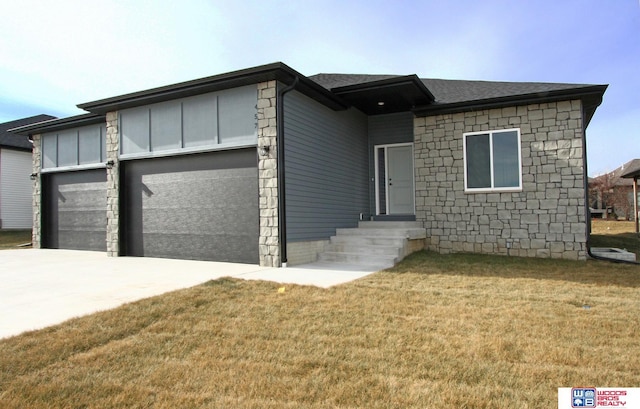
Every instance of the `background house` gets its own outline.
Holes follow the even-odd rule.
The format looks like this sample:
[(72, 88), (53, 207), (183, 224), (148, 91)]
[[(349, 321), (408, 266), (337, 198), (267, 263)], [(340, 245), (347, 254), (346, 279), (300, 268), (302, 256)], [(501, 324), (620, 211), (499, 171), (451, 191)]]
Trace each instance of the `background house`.
[(592, 217), (615, 218), (626, 220), (635, 220), (634, 211), (634, 207), (633, 188), (634, 180), (631, 178), (622, 177), (626, 174), (635, 172), (640, 170), (640, 159), (634, 159), (608, 173), (589, 179), (589, 204)]
[(7, 130), (17, 127), (36, 123), (56, 118), (48, 115), (37, 115), (0, 124), (0, 229), (30, 229), (32, 225), (32, 183), (29, 176), (32, 172), (32, 145), (26, 136), (13, 133)]

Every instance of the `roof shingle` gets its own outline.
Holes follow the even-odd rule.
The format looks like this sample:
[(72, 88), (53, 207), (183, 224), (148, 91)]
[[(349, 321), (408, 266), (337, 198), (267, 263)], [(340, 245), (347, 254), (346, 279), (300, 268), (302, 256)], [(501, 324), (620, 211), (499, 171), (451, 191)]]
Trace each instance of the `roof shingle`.
[(10, 129), (55, 119), (56, 117), (44, 114), (34, 116), (20, 119), (3, 123), (0, 123), (0, 146), (9, 147), (17, 149), (28, 150), (32, 150), (32, 145), (27, 136), (23, 136), (7, 131)]

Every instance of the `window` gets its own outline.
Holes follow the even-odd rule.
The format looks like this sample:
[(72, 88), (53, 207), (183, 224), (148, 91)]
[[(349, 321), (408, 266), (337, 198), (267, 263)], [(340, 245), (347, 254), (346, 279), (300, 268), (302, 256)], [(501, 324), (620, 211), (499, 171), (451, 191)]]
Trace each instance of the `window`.
[(47, 133), (42, 135), (42, 168), (47, 169), (64, 168), (82, 166), (89, 166), (93, 167), (105, 161), (106, 151), (106, 126), (103, 124), (96, 124), (83, 127), (64, 130), (56, 133)]
[(470, 192), (503, 191), (522, 190), (521, 154), (520, 129), (510, 129), (508, 130), (467, 133), (463, 134), (464, 156), (465, 191)]
[(158, 152), (170, 152), (186, 149), (190, 151), (224, 147), (231, 147), (255, 144), (257, 140), (257, 87), (253, 85), (241, 87), (129, 109), (120, 111), (121, 155), (145, 156)]

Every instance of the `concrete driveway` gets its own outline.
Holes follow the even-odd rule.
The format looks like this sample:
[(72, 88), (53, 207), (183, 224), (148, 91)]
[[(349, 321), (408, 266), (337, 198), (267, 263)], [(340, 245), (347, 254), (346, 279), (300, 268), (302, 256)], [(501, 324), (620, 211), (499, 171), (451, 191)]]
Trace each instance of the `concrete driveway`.
[(16, 335), (28, 330), (39, 329), (62, 322), (68, 319), (115, 307), (130, 302), (175, 290), (194, 286), (213, 279), (228, 276), (243, 279), (265, 280), (277, 283), (287, 283), (328, 287), (357, 279), (380, 269), (373, 267), (359, 267), (318, 263), (288, 268), (268, 268), (245, 264), (130, 257), (107, 257), (105, 253), (84, 251), (34, 249), (0, 251), (0, 338)]

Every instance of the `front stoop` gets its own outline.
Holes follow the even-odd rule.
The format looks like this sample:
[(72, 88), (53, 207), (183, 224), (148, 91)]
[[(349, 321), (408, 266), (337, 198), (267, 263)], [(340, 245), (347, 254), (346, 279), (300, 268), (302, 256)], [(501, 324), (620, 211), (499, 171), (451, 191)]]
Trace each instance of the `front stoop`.
[(392, 267), (413, 251), (424, 248), (424, 244), (426, 237), (426, 229), (418, 222), (367, 221), (359, 222), (358, 228), (345, 228), (337, 229), (336, 235), (330, 238), (330, 243), (323, 253), (319, 254), (319, 261), (353, 264), (367, 266), (375, 266), (382, 269)]

